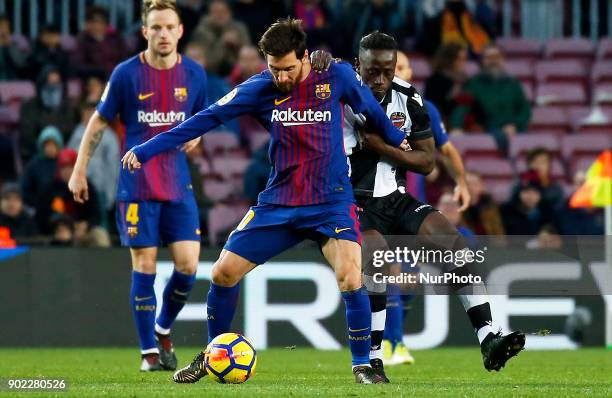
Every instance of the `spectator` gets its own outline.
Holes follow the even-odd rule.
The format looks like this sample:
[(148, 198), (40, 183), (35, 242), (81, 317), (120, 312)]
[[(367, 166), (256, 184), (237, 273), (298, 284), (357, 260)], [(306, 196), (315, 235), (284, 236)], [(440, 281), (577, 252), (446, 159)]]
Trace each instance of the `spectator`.
[(96, 6), (92, 6), (87, 9), (86, 18), (85, 30), (80, 33), (77, 38), (77, 49), (75, 53), (75, 63), (79, 75), (87, 75), (93, 72), (103, 71), (108, 77), (115, 66), (127, 57), (127, 49), (125, 43), (120, 34), (109, 26), (109, 16), (107, 10), (101, 7)]
[(361, 4), (356, 4), (352, 11), (358, 17), (356, 25), (353, 32), (353, 52), (357, 52), (359, 47), (359, 42), (361, 38), (371, 32), (376, 31), (384, 32), (393, 36), (400, 42), (401, 35), (400, 28), (402, 21), (396, 6), (393, 1), (385, 0), (368, 0), (365, 5)]
[(208, 14), (204, 15), (192, 35), (192, 40), (202, 46), (207, 60), (207, 71), (217, 74), (221, 76), (226, 76), (230, 71), (237, 59), (240, 48), (250, 43), (250, 38), (246, 26), (241, 22), (233, 20), (232, 14), (229, 3), (225, 0), (212, 0), (209, 6)]
[(476, 237), (473, 231), (462, 225), (462, 219), (458, 203), (453, 198), (453, 193), (448, 192), (440, 196), (437, 206), (437, 209), (446, 217), (448, 221), (456, 227), (459, 232), (466, 240), (468, 247), (473, 248), (477, 246)]
[(467, 171), (466, 178), (471, 197), (471, 204), (464, 214), (464, 224), (478, 235), (505, 235), (505, 232), (499, 207), (490, 194), (486, 190), (482, 182), (480, 175), (475, 172)]
[(62, 214), (53, 216), (51, 222), (52, 238), (50, 243), (52, 245), (50, 246), (65, 247), (75, 246), (75, 224), (71, 217)]
[(257, 203), (257, 199), (260, 192), (264, 190), (266, 186), (269, 177), (271, 166), (268, 155), (268, 148), (269, 144), (267, 143), (253, 153), (251, 162), (245, 172), (244, 177), (244, 195), (247, 200), (253, 204)]
[[(207, 70), (207, 93), (208, 103), (211, 104), (215, 102), (230, 92), (230, 87), (223, 79)], [(185, 51), (185, 55), (192, 59), (206, 69), (207, 61), (205, 54), (202, 47), (193, 42), (188, 44)], [(232, 119), (219, 128), (223, 130), (228, 130), (238, 134), (240, 133), (240, 125), (238, 120)]]
[(525, 244), (528, 249), (553, 249), (551, 250), (561, 249), (563, 245), (563, 241), (561, 237), (555, 228), (551, 225), (544, 225), (541, 229), (536, 237), (531, 239)]
[(251, 45), (246, 45), (240, 51), (237, 62), (227, 80), (230, 85), (233, 86), (240, 84), (248, 79), (252, 76), (258, 74), (266, 69), (266, 66), (257, 48)]
[[(545, 211), (549, 217), (554, 208), (558, 207), (563, 199), (563, 189), (558, 183), (554, 181), (551, 174), (552, 164), (552, 154), (546, 149), (541, 147), (532, 149), (527, 155), (527, 162), (528, 170), (520, 176), (521, 181), (529, 181), (537, 184), (540, 188), (540, 192), (542, 196), (542, 203), (541, 210)], [(518, 188), (517, 186), (514, 190), (515, 192)]]
[(501, 213), (505, 229), (508, 235), (536, 235), (540, 232), (541, 228), (551, 220), (546, 219), (540, 210), (542, 197), (539, 185), (530, 181), (526, 181), (521, 183), (518, 191), (512, 195), (511, 199), (501, 206)]
[[(422, 31), (417, 40), (417, 49), (424, 54), (431, 55), (435, 53), (439, 47), (452, 43), (457, 43), (468, 49), (471, 54), (476, 55), (480, 55), (487, 44), (491, 41), (490, 35), (470, 13), (465, 4), (464, 0), (448, 0), (443, 10), (431, 19), (426, 20)], [(482, 11), (483, 4), (480, 4), (480, 15), (490, 14)]]
[(27, 163), (21, 180), (21, 184), (25, 201), (27, 205), (34, 207), (40, 198), (43, 188), (53, 180), (56, 168), (58, 155), (63, 146), (63, 139), (58, 129), (53, 126), (47, 126), (42, 131), (37, 141), (38, 154)]
[(106, 80), (105, 75), (101, 72), (94, 72), (84, 77), (84, 78), (81, 82), (82, 89), (81, 96), (81, 103), (95, 103), (99, 102), (105, 88), (106, 84)]
[(28, 161), (36, 153), (37, 134), (46, 126), (53, 125), (59, 130), (65, 142), (74, 128), (76, 117), (76, 112), (69, 102), (67, 96), (66, 84), (62, 79), (58, 69), (54, 65), (44, 67), (36, 83), (37, 92), (35, 97), (22, 104), (20, 115), (20, 126), (19, 147), (23, 161)]
[(308, 36), (308, 40), (310, 48), (314, 48), (327, 47), (336, 48), (332, 42), (335, 38), (333, 31), (335, 24), (333, 14), (327, 5), (325, 1), (317, 0), (295, 0), (293, 8), (293, 15), (298, 19), (302, 20), (303, 27)]
[(69, 217), (75, 222), (74, 227), (74, 237), (77, 242), (81, 243), (90, 239), (88, 235), (92, 230), (100, 228), (101, 218), (101, 210), (98, 197), (95, 190), (89, 190), (89, 200), (82, 204), (75, 202), (72, 194), (68, 188), (68, 182), (73, 170), (77, 156), (77, 152), (70, 148), (61, 150), (58, 157), (55, 179), (45, 187), (36, 207), (36, 216), (39, 228), (43, 233), (48, 234), (53, 233), (53, 218), (59, 215), (64, 215)]
[(61, 38), (59, 26), (49, 24), (42, 27), (38, 38), (27, 61), (28, 67), (28, 77), (33, 80), (37, 78), (42, 70), (47, 66), (53, 65), (60, 73), (63, 79), (66, 80), (69, 74), (69, 55), (61, 46)]
[[(604, 213), (602, 208), (573, 208), (569, 206), (569, 198), (567, 198), (558, 209), (555, 215), (556, 225), (561, 235), (604, 235)], [(573, 190), (576, 191), (585, 183), (585, 171), (579, 171), (574, 175), (573, 184)]]
[(476, 123), (480, 125), (488, 132), (494, 135), (500, 148), (505, 151), (509, 138), (517, 133), (526, 131), (531, 114), (530, 104), (526, 98), (519, 80), (507, 74), (504, 67), (504, 59), (500, 49), (495, 45), (488, 45), (483, 51), (481, 62), (482, 67), (481, 71), (470, 79), (466, 84), (463, 91), (470, 100), (468, 103), (458, 105), (453, 111), (450, 122), (452, 132), (461, 133), (463, 128), (466, 117), (470, 113), (474, 114)]
[(244, 23), (247, 27), (251, 38), (257, 38), (261, 37), (267, 28), (278, 19), (288, 15), (287, 9), (283, 0), (235, 0), (232, 5), (233, 12), (235, 19)]
[(0, 196), (0, 227), (5, 227), (9, 229), (12, 238), (16, 239), (32, 237), (37, 234), (36, 224), (32, 217), (27, 212), (24, 208), (23, 198), (20, 187), (17, 183), (6, 183), (2, 188)]
[[(88, 170), (88, 177), (91, 181), (99, 194), (102, 205), (105, 210), (110, 210), (114, 207), (117, 181), (119, 170), (120, 149), (118, 140), (114, 131), (108, 127), (102, 132), (102, 137), (97, 149), (91, 158)], [(96, 108), (97, 102), (84, 103), (81, 109), (81, 122), (76, 126), (67, 146), (78, 151), (79, 146), (83, 137), (87, 123), (94, 112)]]
[(198, 23), (201, 16), (204, 12), (204, 0), (178, 0), (177, 5), (183, 28), (183, 38), (179, 42), (178, 47), (180, 52), (183, 52), (186, 45), (190, 40), (192, 34)]
[(426, 79), (424, 96), (438, 108), (445, 122), (448, 120), (454, 108), (456, 98), (461, 92), (463, 85), (467, 79), (467, 75), (465, 71), (465, 66), (467, 59), (467, 52), (463, 46), (457, 43), (451, 43), (441, 47), (437, 52), (433, 62), (433, 74)]
[(17, 46), (12, 37), (10, 22), (6, 16), (0, 14), (0, 80), (9, 80), (19, 78), (26, 63), (26, 55)]
[(10, 135), (4, 134), (0, 134), (0, 186), (3, 181), (13, 180), (17, 177), (16, 162), (16, 157), (15, 148), (13, 140)]

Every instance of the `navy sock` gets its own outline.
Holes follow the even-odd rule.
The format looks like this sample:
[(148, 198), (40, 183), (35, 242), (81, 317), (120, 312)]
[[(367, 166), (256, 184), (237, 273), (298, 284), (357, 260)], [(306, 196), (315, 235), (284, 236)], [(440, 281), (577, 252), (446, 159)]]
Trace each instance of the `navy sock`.
[(398, 292), (393, 290), (390, 285), (387, 300), (387, 311), (384, 338), (392, 343), (392, 349), (394, 349), (398, 343), (402, 342), (403, 336), (403, 313), (401, 297)]
[(208, 293), (207, 304), (208, 334), (208, 341), (210, 341), (220, 334), (229, 332), (232, 320), (234, 316), (238, 301), (239, 291), (239, 284), (232, 287), (224, 287), (212, 283)]
[(369, 365), (370, 341), (371, 315), (369, 299), (365, 291), (358, 290), (347, 292), (342, 292), (342, 297), (345, 303), (346, 309), (346, 316), (348, 327), (348, 332), (349, 344), (352, 356), (352, 366), (365, 365)]
[(155, 274), (147, 274), (136, 271), (133, 271), (130, 298), (136, 325), (140, 341), (141, 353), (145, 354), (152, 353), (157, 353), (158, 351), (154, 335), (154, 328), (156, 309), (156, 300), (154, 288)]
[(174, 270), (174, 271), (164, 290), (162, 306), (160, 313), (157, 319), (155, 328), (158, 333), (166, 335), (170, 333), (170, 329), (178, 314), (184, 306), (195, 281), (196, 274), (185, 274)]

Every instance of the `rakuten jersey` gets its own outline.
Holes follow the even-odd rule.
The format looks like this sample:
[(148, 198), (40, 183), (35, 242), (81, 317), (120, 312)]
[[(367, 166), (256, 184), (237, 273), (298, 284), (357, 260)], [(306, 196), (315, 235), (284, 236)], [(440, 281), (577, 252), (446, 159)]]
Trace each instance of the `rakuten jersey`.
[[(129, 149), (179, 124), (207, 105), (206, 90), (207, 80), (205, 72), (202, 67), (186, 57), (179, 55), (178, 61), (172, 68), (163, 70), (153, 68), (145, 60), (143, 52), (118, 65), (114, 70), (96, 110), (101, 116), (110, 121), (118, 114), (126, 129), (126, 135), (123, 147)], [(191, 180), (184, 153), (174, 148), (150, 161), (141, 169), (131, 173), (127, 170), (121, 169), (118, 185), (117, 194), (117, 201), (165, 201), (181, 199), (191, 192)], [(109, 167), (120, 167), (120, 165), (109, 165)]]
[(344, 151), (342, 126), (344, 103), (348, 103), (357, 112), (365, 114), (390, 145), (399, 146), (406, 135), (395, 128), (371, 93), (348, 64), (331, 64), (328, 71), (319, 74), (313, 71), (289, 92), (285, 94), (277, 88), (269, 71), (254, 76), (237, 87), (217, 102), (171, 130), (133, 149), (139, 161), (146, 162), (155, 155), (201, 135), (217, 126), (243, 114), (251, 114), (271, 133), (269, 152), (272, 168), (266, 188), (259, 196), (259, 202), (279, 205), (298, 206), (324, 203), (334, 201), (354, 201), (349, 175), (347, 159)]

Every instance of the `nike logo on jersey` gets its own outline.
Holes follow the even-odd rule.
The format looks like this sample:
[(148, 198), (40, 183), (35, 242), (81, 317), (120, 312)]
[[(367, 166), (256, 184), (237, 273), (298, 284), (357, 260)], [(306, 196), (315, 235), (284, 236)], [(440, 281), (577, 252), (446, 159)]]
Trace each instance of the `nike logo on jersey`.
[(288, 97), (280, 100), (276, 99), (274, 101), (275, 106), (278, 106), (285, 102), (291, 98), (291, 96)]
[(141, 92), (138, 96), (138, 99), (141, 101), (145, 100), (153, 96), (154, 94), (154, 92), (150, 92), (152, 93), (142, 94)]
[(136, 296), (135, 296), (134, 300), (137, 302), (144, 301), (152, 298), (153, 296), (140, 297)]
[(340, 228), (336, 227), (335, 229), (335, 233), (338, 234), (344, 231), (352, 229), (350, 228)]

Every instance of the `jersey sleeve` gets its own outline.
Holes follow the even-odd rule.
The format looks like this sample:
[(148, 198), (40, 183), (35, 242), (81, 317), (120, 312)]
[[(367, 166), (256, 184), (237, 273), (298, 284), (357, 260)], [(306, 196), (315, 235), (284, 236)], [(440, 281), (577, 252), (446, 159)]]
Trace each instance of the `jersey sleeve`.
[(432, 134), (430, 118), (427, 107), (425, 106), (424, 101), (418, 92), (415, 89), (411, 96), (407, 100), (406, 107), (412, 123), (410, 134), (411, 139), (416, 140), (421, 140), (431, 138)]
[(363, 113), (371, 123), (379, 129), (386, 142), (396, 147), (399, 147), (406, 135), (395, 127), (389, 119), (378, 102), (373, 95), (368, 87), (364, 85), (360, 78), (350, 66), (346, 63), (333, 64), (339, 80), (341, 84), (341, 99), (350, 105), (355, 114)]
[(428, 111), (431, 123), (431, 129), (433, 136), (436, 148), (440, 148), (449, 141), (445, 126), (442, 120), (439, 112), (435, 105), (429, 101), (425, 101), (425, 105)]
[(208, 106), (208, 78), (206, 73), (204, 69), (198, 66), (199, 69), (197, 78), (198, 82), (198, 95), (194, 104), (194, 113), (204, 109), (204, 108)]
[(96, 108), (97, 112), (105, 119), (110, 122), (113, 121), (122, 108), (123, 104), (123, 99), (125, 96), (122, 91), (125, 86), (122, 82), (122, 67), (118, 66), (113, 72), (108, 82), (107, 83), (100, 100)]
[(135, 146), (132, 150), (140, 162), (144, 163), (157, 154), (174, 149), (187, 142), (202, 135), (236, 117), (252, 112), (256, 108), (258, 98), (257, 94), (258, 86), (257, 82), (253, 80), (248, 80), (235, 88), (215, 103), (204, 109), (177, 126), (150, 139), (145, 143)]

